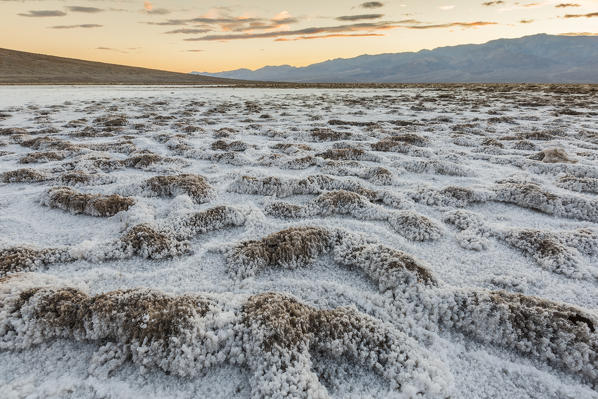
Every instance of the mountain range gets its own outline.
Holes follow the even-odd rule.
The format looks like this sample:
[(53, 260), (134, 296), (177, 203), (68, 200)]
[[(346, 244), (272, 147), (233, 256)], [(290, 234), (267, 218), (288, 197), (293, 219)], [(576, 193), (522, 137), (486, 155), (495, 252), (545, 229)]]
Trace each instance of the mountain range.
[(376, 55), (364, 55), (347, 59), (335, 59), (302, 67), (295, 67), (287, 65), (277, 66), (267, 66), (257, 70), (241, 69), (217, 73), (201, 73), (202, 75), (223, 78), (246, 80), (313, 83), (322, 82), (338, 83), (346, 82), (401, 83), (440, 83), (444, 82), (465, 83), (473, 82), (486, 83), (530, 82), (541, 83), (598, 83), (598, 36), (574, 36), (540, 34), (514, 39), (500, 39), (481, 44), (473, 44), (444, 47), (416, 52), (393, 53)]

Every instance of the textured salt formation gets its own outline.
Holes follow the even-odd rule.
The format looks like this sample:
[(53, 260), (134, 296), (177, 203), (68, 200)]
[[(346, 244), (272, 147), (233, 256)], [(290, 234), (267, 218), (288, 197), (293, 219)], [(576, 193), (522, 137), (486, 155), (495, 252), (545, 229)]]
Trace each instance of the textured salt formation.
[(42, 197), (41, 204), (52, 208), (58, 208), (69, 212), (73, 214), (83, 214), (101, 217), (108, 217), (113, 216), (120, 212), (128, 210), (136, 202), (131, 198), (125, 197), (115, 194), (109, 196), (98, 194), (84, 194), (67, 187), (56, 187), (48, 190)]
[(380, 287), (399, 286), (405, 274), (412, 276), (416, 280), (426, 283), (435, 284), (435, 279), (425, 267), (418, 265), (417, 261), (405, 253), (382, 246), (372, 244), (360, 237), (343, 230), (330, 230), (308, 226), (290, 228), (270, 235), (260, 240), (243, 242), (232, 248), (227, 256), (228, 272), (238, 278), (245, 278), (253, 276), (267, 267), (279, 267), (290, 269), (309, 266), (317, 257), (330, 252), (336, 261), (344, 265), (362, 268)]
[(276, 150), (278, 150), (288, 154), (292, 154), (303, 151), (313, 151), (313, 148), (306, 144), (298, 143), (279, 143), (272, 146), (271, 149)]
[(237, 227), (244, 225), (247, 219), (245, 213), (238, 208), (226, 206), (217, 206), (201, 212), (197, 212), (173, 219), (169, 224), (174, 231), (177, 237), (184, 239), (190, 239), (200, 234), (204, 234), (208, 232), (213, 231)]
[(94, 119), (94, 122), (102, 125), (108, 127), (118, 127), (127, 126), (128, 122), (126, 115), (104, 115)]
[(578, 177), (570, 175), (566, 175), (559, 178), (556, 184), (560, 187), (568, 189), (574, 191), (581, 192), (598, 193), (598, 178), (590, 178)]
[(48, 180), (50, 177), (46, 172), (28, 168), (23, 169), (19, 169), (2, 173), (1, 178), (4, 183), (29, 183), (42, 182)]
[(233, 151), (225, 152), (208, 152), (208, 151), (193, 149), (195, 150), (188, 151), (184, 153), (184, 156), (188, 158), (209, 161), (221, 164), (239, 166), (248, 165), (252, 163), (247, 157), (242, 154), (238, 152)]
[[(279, 166), (283, 169), (298, 170), (302, 170), (307, 169), (314, 166), (319, 166), (322, 164), (321, 159), (310, 155), (305, 156), (293, 158), (289, 160), (282, 163), (278, 162), (273, 163), (272, 166)], [(268, 166), (266, 162), (263, 166)]]
[[(520, 249), (529, 254), (535, 259), (538, 264), (545, 268), (554, 272), (577, 278), (581, 278), (588, 277), (589, 273), (582, 269), (580, 271), (580, 267), (584, 262), (580, 253), (576, 248), (580, 243), (572, 237), (581, 232), (549, 232), (538, 230), (514, 230), (505, 233), (503, 237), (505, 241), (515, 247)], [(594, 240), (598, 244), (598, 235), (594, 234)], [(598, 269), (594, 275), (598, 278)]]
[(442, 189), (438, 190), (427, 187), (421, 187), (411, 193), (410, 192), (410, 197), (417, 202), (431, 206), (454, 207), (466, 207), (471, 204), (476, 203), (485, 202), (492, 199), (491, 193), (458, 186), (449, 186)]
[(268, 205), (264, 211), (268, 214), (276, 217), (301, 218), (317, 216), (324, 217), (334, 215), (348, 215), (363, 220), (374, 220), (387, 221), (396, 232), (411, 240), (422, 241), (439, 239), (442, 234), (441, 228), (432, 220), (411, 210), (399, 211), (389, 211), (378, 205), (373, 204), (365, 197), (353, 192), (339, 190), (322, 194), (304, 206), (300, 206), (282, 202), (276, 202)]
[(67, 156), (67, 154), (60, 152), (55, 152), (49, 151), (51, 152), (38, 152), (30, 153), (19, 159), (19, 163), (23, 164), (40, 163), (45, 163), (55, 161), (59, 161), (65, 159)]
[[(232, 96), (229, 88), (68, 88), (1, 88), (0, 125), (0, 224), (1, 272), (13, 281), (0, 289), (26, 304), (11, 314), (0, 298), (0, 318), (11, 325), (0, 333), (0, 346), (19, 335), (44, 340), (43, 345), (14, 350), (13, 340), (0, 350), (0, 384), (8, 397), (130, 396), (135, 397), (308, 397), (381, 397), (490, 397), (595, 398), (596, 385), (596, 285), (597, 237), (593, 213), (598, 154), (596, 90), (589, 86), (470, 85), (366, 90), (240, 90)], [(114, 193), (131, 197), (137, 203), (117, 217), (92, 219), (40, 207), (38, 200), (48, 189), (67, 185), (86, 193)], [(420, 234), (423, 220), (446, 220), (442, 238), (434, 242), (409, 242), (398, 234)], [(202, 184), (173, 183), (183, 175), (202, 176), (214, 189), (209, 199)], [(38, 327), (58, 320), (47, 336), (29, 322), (34, 315)], [(15, 172), (22, 158), (31, 162), (29, 172)], [(19, 280), (12, 276), (22, 270), (37, 270)], [(23, 182), (4, 185), (7, 175)], [(481, 287), (501, 287), (511, 292), (489, 291)], [(315, 219), (280, 219), (285, 214)], [(79, 320), (84, 320), (90, 328), (83, 333)], [(307, 229), (296, 223), (318, 223)], [(143, 185), (153, 180), (155, 191)], [(564, 154), (545, 149), (565, 148)]]
[(115, 178), (109, 175), (103, 174), (89, 174), (83, 171), (74, 171), (72, 172), (68, 172), (61, 175), (56, 179), (58, 184), (62, 185), (75, 186), (100, 185), (115, 183)]
[(244, 214), (236, 208), (220, 206), (178, 217), (159, 225), (145, 223), (134, 226), (128, 230), (117, 240), (113, 242), (101, 243), (91, 248), (85, 248), (77, 251), (77, 255), (82, 258), (94, 261), (102, 261), (114, 259), (128, 259), (136, 256), (153, 259), (164, 259), (191, 254), (190, 240), (201, 234), (241, 226), (245, 223), (246, 219)]
[(108, 251), (108, 258), (129, 258), (133, 256), (139, 256), (143, 258), (161, 259), (188, 254), (190, 253), (190, 245), (188, 242), (179, 240), (174, 236), (174, 232), (164, 230), (160, 231), (148, 224), (142, 224), (133, 227), (126, 232), (120, 239), (121, 240), (113, 245), (116, 247)]
[(358, 182), (351, 180), (342, 180), (324, 175), (315, 175), (300, 179), (285, 179), (272, 176), (273, 177), (258, 178), (250, 176), (243, 176), (237, 179), (229, 186), (228, 190), (232, 192), (257, 195), (274, 196), (281, 198), (288, 197), (294, 195), (304, 195), (308, 194), (317, 195), (326, 191), (339, 190), (354, 192), (366, 197), (369, 201), (382, 203), (397, 208), (406, 208), (411, 206), (410, 201), (402, 195), (396, 194), (389, 190), (371, 190), (366, 188)]
[(336, 160), (347, 160), (366, 161), (379, 162), (380, 158), (373, 154), (370, 154), (363, 150), (355, 148), (342, 148), (340, 149), (330, 149), (322, 153), (317, 154), (317, 156), (325, 159)]
[(458, 244), (463, 248), (478, 251), (487, 250), (491, 244), (489, 238), (493, 236), (493, 232), (486, 224), (481, 216), (472, 212), (460, 210), (456, 211), (451, 211), (446, 213), (443, 219), (446, 223), (454, 225), (461, 231), (455, 237)]
[(475, 176), (475, 172), (474, 172), (468, 168), (453, 162), (440, 160), (415, 160), (411, 161), (400, 162), (400, 166), (406, 170), (413, 173), (421, 173), (434, 174), (452, 176)]
[(358, 364), (372, 369), (389, 382), (392, 389), (401, 393), (406, 397), (435, 397), (448, 395), (450, 391), (451, 377), (442, 364), (433, 360), (405, 335), (388, 329), (371, 318), (351, 309), (316, 310), (284, 295), (269, 293), (250, 297), (244, 308), (244, 319), (253, 336), (261, 336), (256, 357), (249, 357), (257, 376), (264, 378), (251, 393), (256, 397), (274, 397), (280, 395), (301, 398), (328, 398), (327, 392), (311, 369), (310, 350), (334, 356), (347, 356)]
[(571, 159), (565, 150), (561, 148), (550, 148), (542, 151), (530, 157), (530, 159), (541, 161), (545, 163), (576, 163), (578, 160)]
[(176, 218), (162, 225), (154, 225), (146, 223), (133, 226), (123, 233), (119, 239), (114, 241), (97, 243), (90, 246), (86, 244), (76, 247), (61, 249), (45, 249), (37, 250), (24, 247), (9, 248), (1, 251), (4, 256), (1, 264), (2, 274), (25, 270), (36, 270), (43, 266), (53, 264), (71, 262), (78, 259), (84, 259), (95, 262), (138, 257), (157, 260), (181, 256), (187, 256), (191, 254), (190, 240), (201, 234), (209, 232), (242, 226), (246, 220), (245, 215), (236, 208), (221, 206), (190, 214)]
[(124, 160), (124, 161), (121, 163), (127, 167), (141, 169), (147, 168), (155, 164), (167, 162), (167, 159), (157, 154), (149, 153), (144, 153), (142, 154), (134, 155)]
[(346, 140), (351, 139), (352, 133), (350, 132), (338, 131), (328, 128), (314, 128), (311, 132), (311, 137), (316, 141), (322, 142), (329, 141), (335, 141)]
[(22, 146), (30, 148), (37, 151), (46, 151), (50, 150), (65, 151), (75, 151), (79, 148), (68, 141), (57, 138), (51, 137), (38, 137), (30, 140), (26, 140), (20, 143)]
[(598, 270), (591, 269), (582, 255), (592, 256), (598, 252), (598, 233), (590, 229), (581, 229), (570, 231), (546, 231), (534, 229), (508, 229), (490, 226), (480, 215), (465, 210), (449, 211), (445, 214), (444, 221), (457, 227), (460, 231), (455, 238), (462, 248), (481, 251), (487, 249), (490, 245), (489, 237), (499, 239), (531, 256), (538, 265), (550, 271), (573, 278), (587, 278), (594, 279), (598, 277)]
[(495, 200), (503, 202), (512, 203), (522, 207), (529, 208), (557, 216), (572, 218), (594, 222), (598, 222), (598, 201), (594, 199), (587, 199), (579, 196), (565, 195), (559, 195), (543, 190), (539, 185), (532, 183), (505, 183), (496, 185), (493, 189), (495, 193)]
[(121, 170), (125, 168), (122, 160), (114, 159), (102, 153), (90, 153), (84, 155), (78, 156), (62, 164), (64, 170), (75, 172), (79, 171), (87, 173), (97, 173), (101, 172), (108, 173), (118, 170)]
[(554, 163), (545, 163), (528, 160), (513, 161), (514, 164), (531, 172), (538, 174), (542, 174), (554, 176), (561, 174), (567, 174), (581, 178), (598, 178), (598, 167), (592, 164), (588, 164)]
[(224, 363), (248, 367), (254, 376), (250, 379), (252, 398), (285, 396), (299, 398), (330, 397), (311, 367), (311, 350), (336, 356), (343, 355), (381, 375), (395, 391), (409, 397), (434, 397), (449, 395), (452, 381), (444, 365), (433, 359), (409, 337), (366, 315), (349, 308), (318, 310), (284, 294), (268, 293), (236, 298), (226, 302), (216, 296), (205, 294), (169, 295), (155, 291), (139, 289), (115, 291), (91, 296), (62, 282), (29, 273), (0, 280), (0, 329), (3, 333), (0, 348), (4, 350), (23, 350), (57, 337), (102, 344), (104, 354), (109, 347), (116, 349), (113, 353), (143, 367), (155, 367), (183, 377), (194, 376), (211, 367)]
[(305, 227), (284, 230), (266, 237), (260, 241), (243, 242), (232, 249), (228, 257), (229, 272), (240, 278), (248, 278), (266, 267), (296, 268), (309, 266), (318, 257), (331, 251), (334, 259), (338, 264), (360, 268), (378, 284), (381, 291), (391, 290), (397, 298), (407, 295), (410, 308), (434, 326), (451, 329), (474, 337), (484, 343), (512, 349), (545, 362), (579, 377), (590, 385), (598, 386), (598, 335), (595, 328), (598, 322), (598, 316), (595, 312), (534, 297), (498, 291), (455, 289), (438, 280), (425, 265), (402, 252), (373, 243), (368, 243), (353, 235), (340, 231), (333, 232), (313, 227)]
[[(131, 154), (137, 151), (137, 148), (134, 143), (129, 140), (119, 142), (112, 142), (96, 144), (88, 144), (83, 147), (94, 151), (103, 152), (107, 152), (127, 154)], [(137, 165), (142, 166), (148, 166), (144, 163), (152, 163), (151, 158), (148, 157), (144, 158), (139, 158), (143, 156), (137, 156), (128, 159), (124, 162), (128, 165), (126, 166), (134, 165), (138, 167)]]
[[(208, 202), (214, 198), (215, 194), (214, 190), (208, 183), (204, 177), (198, 175), (186, 174), (181, 175), (163, 176), (156, 176), (146, 180), (139, 186), (142, 193), (152, 196), (167, 197), (174, 197), (183, 194), (189, 195), (196, 203), (203, 203)], [(129, 190), (134, 192), (135, 190)]]
[(242, 152), (247, 149), (247, 144), (241, 141), (235, 141), (228, 143), (223, 140), (218, 140), (211, 144), (211, 149), (217, 151), (231, 151)]
[(512, 349), (525, 355), (544, 362), (571, 374), (594, 388), (598, 388), (598, 349), (596, 328), (598, 321), (598, 315), (593, 311), (583, 309), (534, 297), (500, 291), (485, 291), (457, 290), (436, 303), (434, 312), (438, 315), (438, 323), (446, 328), (453, 328), (484, 343)]
[(378, 185), (392, 185), (395, 179), (392, 172), (386, 168), (380, 167), (366, 168), (359, 165), (360, 164), (347, 166), (342, 164), (334, 163), (330, 163), (322, 167), (322, 171), (328, 174), (339, 176), (355, 176), (369, 181), (370, 183)]
[(0, 249), (0, 277), (17, 272), (37, 270), (48, 264), (63, 262), (67, 262), (73, 259), (67, 249), (37, 249), (30, 247), (12, 247), (10, 248)]
[(304, 266), (310, 263), (318, 256), (330, 250), (332, 237), (331, 233), (324, 229), (305, 227), (287, 229), (258, 241), (247, 241), (240, 244), (228, 255), (228, 271), (238, 278), (246, 278), (253, 275), (269, 266), (278, 266), (291, 269)]
[(413, 134), (405, 134), (403, 135), (387, 137), (371, 145), (372, 150), (384, 152), (394, 152), (417, 155), (422, 152), (416, 147), (425, 147), (429, 145), (429, 140), (423, 137)]

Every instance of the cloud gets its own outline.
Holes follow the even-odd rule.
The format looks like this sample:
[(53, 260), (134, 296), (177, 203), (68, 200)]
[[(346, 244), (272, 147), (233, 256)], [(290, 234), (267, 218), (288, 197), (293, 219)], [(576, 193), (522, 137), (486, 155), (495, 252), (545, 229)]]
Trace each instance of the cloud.
[(560, 8), (575, 7), (579, 7), (582, 5), (575, 3), (562, 3), (555, 5), (556, 8)]
[(211, 31), (211, 29), (204, 29), (186, 28), (182, 28), (180, 29), (172, 30), (164, 33), (169, 34), (198, 34), (207, 33)]
[(170, 14), (171, 11), (167, 9), (163, 8), (156, 8), (158, 9), (145, 10), (143, 11), (147, 14), (156, 15), (163, 15)]
[(566, 18), (580, 18), (584, 17), (589, 18), (594, 17), (598, 17), (598, 12), (592, 12), (594, 13), (582, 14), (567, 14), (563, 17)]
[(89, 13), (98, 13), (104, 11), (103, 9), (98, 8), (94, 7), (74, 6), (68, 6), (67, 9), (72, 12)]
[(202, 52), (205, 50), (197, 49), (193, 49), (189, 50), (186, 50), (186, 52), (190, 52), (195, 53)]
[[(170, 19), (165, 21), (151, 22), (144, 22), (151, 25), (166, 26), (176, 26), (193, 25), (193, 29), (201, 29), (205, 32), (194, 32), (197, 33), (204, 33), (210, 31), (219, 30), (225, 32), (273, 31), (278, 30), (289, 30), (289, 25), (299, 22), (299, 20), (291, 15), (286, 11), (282, 11), (270, 19), (241, 16), (235, 17), (227, 15), (223, 16), (219, 15), (219, 10), (212, 10), (203, 16), (187, 19)], [(167, 32), (165, 33), (192, 33), (191, 29), (187, 30), (180, 29)]]
[(335, 18), (340, 21), (350, 21), (367, 20), (383, 18), (384, 14), (360, 14), (362, 15), (358, 15), (342, 16)]
[(258, 20), (248, 21), (245, 19), (239, 19), (229, 23), (224, 23), (220, 24), (220, 29), (223, 31), (233, 31), (238, 32), (257, 31), (288, 30), (288, 25), (298, 22), (296, 18), (289, 17), (284, 19)]
[(534, 22), (534, 20), (532, 19), (523, 19), (519, 21), (522, 24), (529, 24)]
[(370, 2), (365, 2), (361, 4), (360, 3), (360, 7), (368, 9), (380, 8), (384, 6), (385, 5), (381, 2), (376, 1), (372, 1)]
[(320, 39), (335, 38), (358, 37), (377, 37), (386, 36), (383, 34), (377, 34), (372, 33), (368, 34), (331, 34), (319, 36), (301, 36), (294, 38), (278, 38), (274, 40), (278, 42), (292, 41), (303, 40)]
[(299, 36), (312, 35), (324, 33), (339, 33), (363, 30), (382, 30), (398, 28), (399, 27), (396, 23), (388, 22), (380, 22), (376, 23), (360, 23), (345, 25), (322, 27), (313, 27), (295, 30), (279, 31), (252, 33), (234, 34), (208, 35), (196, 38), (184, 39), (187, 41), (217, 41), (238, 40), (264, 38), (275, 38), (287, 36)]
[[(99, 46), (101, 47), (96, 47), (97, 50), (110, 51), (122, 53), (127, 53), (127, 51), (122, 50), (114, 48)], [(134, 49), (133, 47), (132, 49)]]
[(439, 9), (444, 10), (451, 10), (455, 8), (457, 6), (453, 5), (447, 5), (443, 6), (440, 6)]
[(564, 36), (598, 36), (598, 33), (584, 32), (570, 32), (568, 33), (562, 33), (559, 35)]
[(67, 16), (66, 12), (65, 12), (58, 10), (31, 10), (26, 13), (21, 13), (17, 14), (20, 16), (29, 17), (56, 17)]
[[(193, 38), (183, 39), (186, 41), (220, 41), (239, 40), (269, 38), (276, 38), (291, 36), (310, 36), (327, 33), (330, 34), (339, 34), (358, 31), (368, 31), (387, 30), (400, 28), (413, 29), (429, 29), (455, 27), (470, 28), (488, 25), (493, 25), (497, 22), (486, 22), (482, 21), (474, 22), (454, 22), (445, 24), (431, 25), (413, 25), (421, 22), (413, 20), (404, 20), (393, 22), (386, 21), (366, 23), (358, 23), (345, 25), (322, 27), (313, 27), (295, 30), (275, 31), (269, 32), (225, 34), (209, 35)], [(403, 25), (408, 23), (412, 25)]]
[(167, 9), (163, 8), (154, 8), (152, 3), (149, 1), (145, 1), (144, 4), (143, 12), (146, 14), (155, 15), (165, 15), (170, 13), (171, 11)]
[(290, 13), (287, 11), (285, 10), (280, 12), (271, 19), (276, 20), (283, 20), (292, 17)]
[(490, 1), (482, 3), (483, 6), (492, 6), (501, 5), (505, 3), (504, 1), (500, 0), (496, 1)]
[(151, 25), (168, 26), (174, 26), (192, 24), (232, 24), (245, 23), (262, 22), (262, 19), (254, 18), (230, 17), (217, 18), (203, 17), (196, 17), (198, 18), (184, 19), (172, 19), (160, 22), (146, 22)]
[(471, 28), (490, 25), (496, 25), (496, 22), (477, 21), (475, 22), (454, 22), (442, 24), (426, 25), (421, 25), (401, 26), (409, 29), (430, 29), (447, 28), (454, 27)]
[(501, 8), (500, 11), (504, 12), (518, 10), (530, 8), (536, 8), (543, 7), (549, 4), (546, 0), (541, 2), (524, 3), (516, 2), (512, 4), (512, 5)]
[(84, 28), (88, 29), (89, 28), (98, 28), (103, 27), (103, 25), (95, 24), (81, 24), (77, 25), (61, 25), (48, 27), (51, 29), (67, 29)]
[(160, 26), (177, 26), (186, 25), (188, 24), (188, 20), (176, 19), (170, 19), (168, 20), (159, 22), (155, 22), (151, 21), (152, 22), (143, 22), (146, 24)]

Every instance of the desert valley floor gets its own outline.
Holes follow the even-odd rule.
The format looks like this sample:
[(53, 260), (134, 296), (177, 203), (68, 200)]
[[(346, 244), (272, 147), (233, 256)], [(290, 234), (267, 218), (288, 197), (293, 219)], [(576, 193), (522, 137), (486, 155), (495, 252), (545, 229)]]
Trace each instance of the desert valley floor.
[(598, 88), (590, 86), (479, 86), (472, 85), (375, 89), (263, 89), (148, 87), (0, 87), (0, 384), (3, 398), (570, 398), (598, 398)]

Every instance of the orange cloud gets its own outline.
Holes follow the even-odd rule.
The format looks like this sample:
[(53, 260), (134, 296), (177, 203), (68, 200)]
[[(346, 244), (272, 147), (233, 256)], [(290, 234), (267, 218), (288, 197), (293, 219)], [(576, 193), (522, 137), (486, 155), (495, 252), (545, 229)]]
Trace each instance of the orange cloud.
[(301, 40), (322, 39), (330, 38), (353, 37), (375, 37), (386, 36), (383, 34), (375, 34), (332, 34), (320, 36), (302, 36), (295, 38), (279, 38), (274, 40), (280, 42), (293, 41)]
[(598, 17), (598, 12), (592, 12), (594, 13), (582, 14), (567, 14), (563, 17), (566, 18), (581, 18), (585, 17), (587, 18)]
[(454, 27), (471, 28), (490, 25), (495, 25), (498, 23), (494, 22), (476, 21), (478, 22), (455, 22), (443, 24), (427, 25), (419, 25), (403, 26), (404, 28), (413, 29), (430, 29), (447, 28)]
[(295, 30), (271, 31), (267, 32), (251, 33), (219, 34), (202, 36), (202, 37), (183, 39), (186, 41), (222, 41), (252, 39), (258, 39), (271, 38), (275, 40), (281, 37), (290, 36), (312, 36), (320, 34), (343, 34), (347, 32), (386, 30), (402, 28), (409, 29), (425, 29), (448, 28), (452, 27), (471, 28), (498, 24), (495, 22), (487, 22), (483, 21), (471, 22), (455, 22), (443, 24), (431, 25), (412, 25), (420, 22), (413, 20), (405, 20), (401, 21), (389, 22), (358, 23), (346, 25), (319, 27), (313, 27)]
[(145, 1), (144, 4), (144, 9), (148, 11), (151, 11), (153, 8), (153, 6), (151, 2), (149, 1)]
[(586, 32), (570, 32), (568, 33), (562, 33), (559, 35), (564, 36), (598, 36), (598, 33)]

